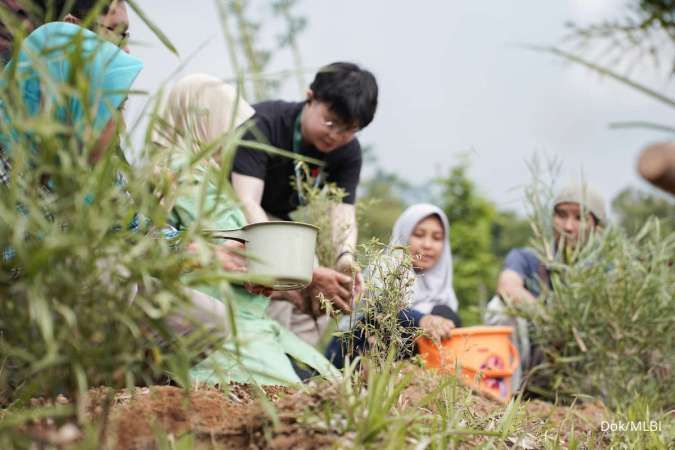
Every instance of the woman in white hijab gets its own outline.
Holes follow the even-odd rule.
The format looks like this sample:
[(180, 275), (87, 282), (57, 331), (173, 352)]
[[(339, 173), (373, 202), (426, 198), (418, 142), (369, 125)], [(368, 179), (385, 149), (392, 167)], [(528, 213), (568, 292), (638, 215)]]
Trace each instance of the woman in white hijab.
[[(243, 130), (234, 130), (253, 114), (253, 109), (239, 98), (235, 89), (216, 78), (206, 75), (189, 75), (177, 83), (170, 92), (162, 114), (161, 129), (154, 138), (159, 145), (167, 148), (169, 168), (176, 174), (176, 193), (172, 203), (172, 224), (179, 230), (186, 228), (200, 218), (202, 211), (210, 211), (206, 220), (200, 222), (205, 228), (234, 229), (244, 226), (246, 221), (242, 211), (232, 199), (232, 190), (222, 189), (224, 159), (234, 152), (234, 139), (224, 139), (229, 132), (242, 134)], [(244, 288), (232, 285), (226, 293), (214, 285), (205, 285), (196, 289), (201, 296), (204, 312), (216, 310), (207, 299), (222, 303), (230, 299), (234, 311), (233, 320), (237, 330), (236, 341), (230, 337), (223, 348), (212, 353), (190, 371), (191, 378), (198, 383), (219, 384), (223, 385), (232, 382), (267, 384), (287, 384), (300, 382), (291, 360), (307, 365), (323, 376), (336, 376), (337, 372), (320, 353), (266, 315), (269, 298), (251, 293)], [(218, 258), (226, 271), (244, 271), (245, 267), (237, 256), (223, 248), (226, 244), (219, 246)], [(196, 167), (190, 163), (195, 152), (213, 146), (217, 150), (206, 162), (198, 163)]]
[[(452, 260), (449, 237), (449, 226), (447, 217), (441, 209), (431, 204), (416, 204), (405, 210), (395, 223), (390, 244), (391, 248), (402, 246), (408, 248), (412, 257), (415, 279), (409, 307), (399, 313), (399, 323), (405, 327), (420, 328), (428, 335), (435, 339), (441, 339), (448, 336), (453, 328), (462, 324), (457, 314), (458, 302), (452, 286)], [(344, 363), (344, 346), (341, 341), (348, 338), (344, 336), (332, 340), (327, 351), (327, 356), (339, 369)], [(362, 351), (367, 344), (358, 324), (353, 331), (354, 335), (349, 337), (356, 352)], [(344, 319), (340, 328), (344, 330), (346, 323), (355, 323), (363, 317), (358, 317)]]

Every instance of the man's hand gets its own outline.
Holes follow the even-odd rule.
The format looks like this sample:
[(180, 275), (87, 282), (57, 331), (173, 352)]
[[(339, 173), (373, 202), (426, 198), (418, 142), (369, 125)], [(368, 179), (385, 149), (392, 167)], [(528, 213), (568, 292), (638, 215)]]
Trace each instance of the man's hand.
[(276, 291), (269, 297), (273, 300), (282, 301), (287, 301), (294, 305), (296, 310), (301, 313), (310, 315), (315, 318), (319, 317), (325, 313), (323, 309), (319, 296), (313, 297), (310, 294), (306, 289), (301, 290)]
[(354, 299), (358, 299), (360, 295), (363, 291), (363, 276), (361, 272), (359, 271), (360, 272), (356, 272), (354, 279), (354, 285), (353, 289)]
[(521, 275), (514, 271), (509, 269), (506, 269), (500, 273), (497, 286), (497, 292), (506, 303), (510, 306), (516, 306), (534, 304), (536, 303), (536, 299), (525, 287), (525, 282)]
[(250, 293), (254, 295), (261, 295), (266, 297), (271, 298), (274, 292), (272, 288), (268, 287), (249, 283), (245, 283), (244, 288)]
[(455, 327), (454, 322), (450, 320), (440, 316), (430, 314), (424, 316), (420, 321), (420, 327), (428, 337), (435, 341), (439, 341), (450, 336), (452, 331)]
[(352, 292), (352, 277), (341, 273), (335, 270), (324, 267), (316, 267), (313, 272), (313, 278), (310, 284), (306, 289), (311, 301), (315, 302), (319, 295), (322, 294), (328, 299), (340, 310), (347, 313), (351, 312)]
[(363, 277), (351, 253), (344, 253), (338, 260), (336, 264), (336, 270), (352, 278), (349, 288), (352, 292), (352, 297), (356, 299), (361, 292), (363, 285)]

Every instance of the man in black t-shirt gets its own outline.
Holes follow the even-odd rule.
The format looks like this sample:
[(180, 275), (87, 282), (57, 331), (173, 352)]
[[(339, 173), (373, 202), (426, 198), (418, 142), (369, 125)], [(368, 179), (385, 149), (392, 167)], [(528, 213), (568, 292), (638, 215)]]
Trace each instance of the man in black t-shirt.
[[(339, 62), (324, 67), (317, 73), (307, 93), (305, 101), (297, 103), (278, 101), (265, 102), (254, 105), (256, 113), (253, 119), (255, 126), (244, 138), (260, 142), (312, 159), (313, 163), (308, 164), (312, 182), (317, 186), (333, 182), (347, 193), (342, 204), (335, 208), (331, 216), (334, 230), (349, 230), (348, 238), (338, 244), (335, 269), (320, 267), (315, 269), (312, 285), (343, 310), (349, 310), (353, 294), (352, 277), (344, 275), (350, 272), (354, 262), (352, 253), (355, 246), (357, 233), (354, 206), (362, 162), (361, 148), (355, 133), (367, 126), (373, 119), (377, 105), (378, 89), (374, 75), (354, 64)], [(235, 155), (231, 176), (232, 184), (242, 203), (249, 223), (265, 221), (275, 218), (289, 221), (289, 214), (303, 202), (291, 182), (292, 177), (300, 178), (302, 173), (293, 159), (241, 146)], [(360, 273), (355, 284), (360, 285)]]
[[(353, 136), (357, 129), (348, 129), (338, 134), (339, 137), (326, 144), (329, 151), (318, 150), (317, 146), (302, 141), (294, 150), (294, 138), (297, 118), (301, 119), (299, 124), (302, 133), (303, 127), (303, 111), (321, 109), (319, 115), (320, 127), (325, 127), (322, 123), (332, 123), (331, 113), (323, 106), (307, 108), (308, 103), (302, 102), (268, 101), (254, 105), (256, 130), (248, 134), (244, 139), (261, 139), (277, 148), (293, 151), (300, 155), (322, 162), (323, 166), (309, 163), (312, 178), (316, 178), (322, 169), (324, 173), (322, 182), (334, 183), (348, 192), (344, 202), (351, 205), (355, 203), (356, 191), (362, 163), (361, 150), (358, 140)], [(255, 210), (259, 208), (269, 215), (285, 220), (290, 220), (289, 214), (299, 206), (300, 202), (297, 189), (291, 182), (291, 177), (295, 176), (296, 161), (288, 157), (270, 154), (256, 149), (240, 148), (236, 154), (232, 169), (235, 188), (240, 196), (245, 197), (236, 187), (243, 177), (253, 177), (259, 186), (262, 180), (263, 188), (262, 195), (253, 208), (246, 208), (247, 214), (258, 221), (266, 220), (263, 216), (255, 217)], [(314, 100), (311, 105), (321, 105)]]

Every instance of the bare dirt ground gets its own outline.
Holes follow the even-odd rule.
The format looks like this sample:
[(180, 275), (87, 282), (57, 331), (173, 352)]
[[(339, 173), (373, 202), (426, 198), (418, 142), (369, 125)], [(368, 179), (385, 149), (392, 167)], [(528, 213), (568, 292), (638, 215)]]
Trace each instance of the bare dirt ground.
[[(126, 450), (157, 449), (159, 441), (174, 442), (189, 438), (191, 447), (198, 449), (315, 449), (335, 447), (349, 448), (349, 436), (342, 436), (326, 427), (311, 426), (303, 419), (308, 411), (320, 404), (331, 401), (338, 391), (327, 382), (313, 382), (299, 390), (282, 387), (267, 387), (264, 391), (245, 385), (230, 385), (224, 388), (198, 388), (188, 392), (175, 386), (156, 386), (111, 392), (103, 387), (89, 391), (86, 415), (99, 425), (97, 433), (105, 443), (102, 448)], [(601, 421), (609, 416), (602, 403), (586, 403), (573, 406), (557, 406), (538, 400), (524, 402), (519, 410), (526, 438), (522, 441), (504, 443), (515, 448), (540, 448), (542, 429), (562, 429), (561, 443), (566, 442), (565, 433), (573, 429), (576, 436), (599, 431)], [(65, 448), (81, 439), (82, 435), (74, 425), (57, 425), (41, 422), (27, 428), (26, 433), (43, 443), (50, 443), (57, 448)], [(399, 395), (397, 410), (417, 408), (435, 380), (426, 373), (422, 373)], [(484, 423), (489, 428), (488, 418), (498, 416), (505, 406), (474, 394), (470, 399), (469, 413), (475, 417), (475, 424)], [(471, 448), (486, 440), (481, 435), (464, 441), (461, 448)]]

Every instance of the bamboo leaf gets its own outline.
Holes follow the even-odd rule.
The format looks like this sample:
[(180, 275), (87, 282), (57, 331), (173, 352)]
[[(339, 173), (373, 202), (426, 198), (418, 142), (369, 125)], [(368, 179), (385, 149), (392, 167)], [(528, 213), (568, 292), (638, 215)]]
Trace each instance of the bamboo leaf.
[(658, 131), (662, 131), (671, 133), (675, 133), (675, 127), (667, 125), (659, 124), (650, 122), (642, 121), (627, 121), (625, 122), (616, 122), (610, 123), (610, 128), (641, 128), (650, 129)]
[(132, 9), (146, 25), (158, 38), (167, 49), (177, 56), (180, 56), (177, 50), (170, 40), (152, 20), (143, 12), (141, 8), (137, 5), (136, 0), (127, 0), (127, 2)]
[(632, 80), (627, 77), (617, 73), (609, 68), (599, 65), (577, 55), (567, 52), (556, 47), (536, 46), (526, 45), (522, 47), (535, 51), (548, 53), (569, 61), (583, 66), (596, 72), (601, 75), (609, 77), (623, 84), (633, 88), (652, 98), (669, 106), (675, 108), (675, 99), (671, 98), (656, 91), (642, 84)]

